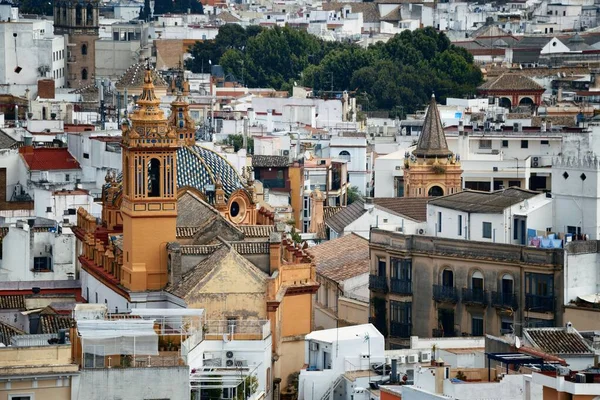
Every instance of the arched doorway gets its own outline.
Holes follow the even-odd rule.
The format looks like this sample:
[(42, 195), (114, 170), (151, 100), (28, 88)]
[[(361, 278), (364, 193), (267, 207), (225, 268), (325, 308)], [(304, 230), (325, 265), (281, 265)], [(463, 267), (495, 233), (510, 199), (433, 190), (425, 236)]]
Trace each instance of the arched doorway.
[(445, 195), (443, 189), (439, 186), (433, 186), (429, 189), (428, 193), (428, 196), (433, 197), (437, 197)]
[(534, 104), (534, 101), (529, 97), (523, 97), (519, 102), (519, 106), (522, 107), (526, 107), (533, 108)]
[(511, 109), (512, 104), (510, 99), (506, 97), (501, 97), (499, 100), (499, 106), (504, 108)]

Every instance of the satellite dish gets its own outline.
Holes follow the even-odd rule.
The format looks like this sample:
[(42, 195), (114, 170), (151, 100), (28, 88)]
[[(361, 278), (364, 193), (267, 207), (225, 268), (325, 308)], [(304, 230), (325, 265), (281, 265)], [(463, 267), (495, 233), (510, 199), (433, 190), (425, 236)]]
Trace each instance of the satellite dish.
[(518, 350), (521, 346), (521, 342), (519, 338), (520, 337), (515, 337), (515, 346)]

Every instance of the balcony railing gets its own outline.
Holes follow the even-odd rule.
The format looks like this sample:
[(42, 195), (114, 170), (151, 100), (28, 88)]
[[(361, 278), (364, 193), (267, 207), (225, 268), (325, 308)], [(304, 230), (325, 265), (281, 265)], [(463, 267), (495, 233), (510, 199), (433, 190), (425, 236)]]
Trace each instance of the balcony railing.
[(545, 296), (529, 294), (526, 294), (526, 304), (525, 308), (527, 311), (538, 312), (553, 312), (554, 308), (555, 298), (552, 296)]
[(390, 328), (391, 334), (390, 336), (394, 337), (405, 338), (409, 338), (411, 335), (411, 324), (406, 323), (394, 322), (392, 321), (390, 324)]
[(451, 286), (433, 285), (433, 300), (440, 302), (444, 302), (457, 303), (459, 298), (459, 294), (457, 289), (455, 287)]
[(283, 179), (262, 179), (261, 182), (262, 182), (264, 187), (267, 188), (273, 189), (278, 188), (285, 188), (285, 180)]
[(369, 288), (370, 290), (386, 292), (388, 291), (386, 277), (384, 276), (374, 275), (370, 275), (369, 278)]
[(492, 294), (492, 305), (497, 308), (502, 308), (511, 309), (515, 310), (518, 309), (518, 302), (517, 295), (513, 293), (502, 292), (498, 292), (494, 291)]
[(488, 302), (488, 292), (484, 290), (476, 289), (462, 288), (462, 303), (483, 306), (487, 306)]
[(447, 332), (442, 329), (433, 329), (432, 332), (432, 337), (456, 337), (460, 336), (460, 332), (454, 331), (449, 331)]
[(412, 293), (412, 282), (410, 281), (405, 280), (391, 279), (390, 284), (390, 292), (393, 293), (407, 295), (411, 295)]

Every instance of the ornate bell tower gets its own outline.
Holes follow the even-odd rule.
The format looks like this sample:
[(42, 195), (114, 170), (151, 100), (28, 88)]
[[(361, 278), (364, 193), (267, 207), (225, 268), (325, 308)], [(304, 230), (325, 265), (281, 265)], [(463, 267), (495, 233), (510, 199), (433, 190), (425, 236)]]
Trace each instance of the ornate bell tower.
[(169, 120), (169, 126), (173, 127), (181, 146), (193, 146), (195, 143), (195, 123), (189, 115), (189, 105), (187, 101), (187, 96), (189, 96), (189, 81), (184, 81), (182, 85), (183, 87), (183, 92), (179, 92), (175, 100), (171, 104), (171, 114)]
[(54, 33), (58, 35), (65, 35), (68, 43), (68, 49), (65, 55), (67, 62), (67, 72), (66, 77), (67, 87), (76, 88), (88, 85), (93, 82), (95, 70), (95, 43), (99, 36), (99, 0), (55, 0), (53, 9), (54, 19)]
[(155, 94), (152, 79), (152, 72), (148, 66), (145, 74), (143, 91), (137, 102), (137, 109), (130, 115), (131, 125), (124, 123), (122, 127), (123, 169), (123, 200), (121, 206), (121, 213), (123, 217), (123, 251), (124, 255), (121, 284), (132, 291), (160, 290), (167, 284), (167, 263), (166, 244), (176, 240), (177, 194), (176, 167), (177, 150), (180, 145), (176, 132), (172, 129), (159, 106), (160, 102)]

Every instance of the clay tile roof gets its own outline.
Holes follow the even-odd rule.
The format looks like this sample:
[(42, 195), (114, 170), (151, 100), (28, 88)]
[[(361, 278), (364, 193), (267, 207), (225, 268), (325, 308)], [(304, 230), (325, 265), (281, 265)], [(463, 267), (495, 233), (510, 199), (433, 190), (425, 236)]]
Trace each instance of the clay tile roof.
[(287, 156), (267, 155), (254, 155), (252, 158), (252, 167), (287, 167), (289, 164), (289, 159)]
[(67, 170), (80, 169), (80, 166), (78, 162), (69, 152), (67, 148), (34, 148), (22, 152), (21, 155), (30, 170), (36, 171), (59, 170)]
[(324, 2), (322, 5), (322, 9), (325, 11), (340, 11), (345, 6), (350, 6), (352, 13), (363, 13), (363, 21), (367, 23), (379, 22), (380, 18), (379, 10), (377, 4), (373, 3), (365, 2)]
[(589, 354), (594, 352), (588, 345), (578, 331), (572, 328), (527, 328), (524, 335), (529, 342), (536, 348), (542, 351), (552, 354)]
[(40, 317), (41, 333), (44, 334), (57, 333), (62, 329), (69, 329), (72, 325), (74, 321), (71, 317), (63, 315), (51, 314), (41, 314)]
[(238, 228), (243, 232), (246, 238), (252, 238), (269, 237), (274, 230), (274, 225), (240, 225)]
[(509, 74), (505, 73), (494, 79), (490, 79), (478, 87), (478, 90), (485, 91), (502, 90), (535, 91), (544, 90), (543, 87), (528, 77), (518, 74)]
[(324, 219), (327, 219), (331, 217), (344, 209), (344, 207), (340, 206), (324, 206), (323, 209), (324, 215)]
[(25, 332), (13, 326), (7, 324), (1, 321), (0, 322), (0, 342), (6, 345), (10, 345), (11, 343), (11, 338), (14, 336), (27, 334)]
[(241, 21), (240, 19), (228, 12), (227, 11), (223, 11), (216, 16), (216, 19), (219, 19), (227, 23), (237, 23)]
[(24, 310), (26, 309), (24, 300), (24, 296), (20, 295), (4, 295), (0, 297), (0, 309), (15, 309)]
[(339, 283), (350, 278), (369, 273), (369, 241), (362, 237), (352, 233), (307, 249), (306, 252), (312, 257), (316, 267), (317, 273), (327, 278)]
[(433, 94), (424, 119), (422, 131), (419, 137), (416, 148), (413, 152), (414, 155), (418, 157), (430, 157), (428, 158), (438, 157), (442, 158), (447, 157), (453, 153), (448, 148), (448, 147), (438, 108)]
[[(140, 87), (140, 88), (144, 86), (144, 80), (146, 69), (146, 64), (142, 62), (133, 65), (128, 68), (125, 72), (119, 79), (115, 85), (116, 88), (120, 90), (125, 88), (134, 87)], [(167, 87), (168, 85), (166, 81), (162, 77), (154, 68), (151, 71), (153, 85), (156, 87)]]
[(383, 208), (400, 215), (407, 217), (416, 221), (426, 221), (427, 213), (427, 202), (432, 198), (412, 198), (403, 197), (399, 198), (374, 198), (373, 200), (375, 205), (379, 208)]
[(0, 129), (0, 149), (13, 149), (17, 147), (18, 146), (18, 142), (2, 131)]
[(330, 217), (325, 219), (325, 224), (339, 234), (344, 232), (345, 227), (356, 220), (366, 212), (364, 208), (364, 202), (361, 200), (356, 200), (351, 204), (340, 211), (336, 213)]

